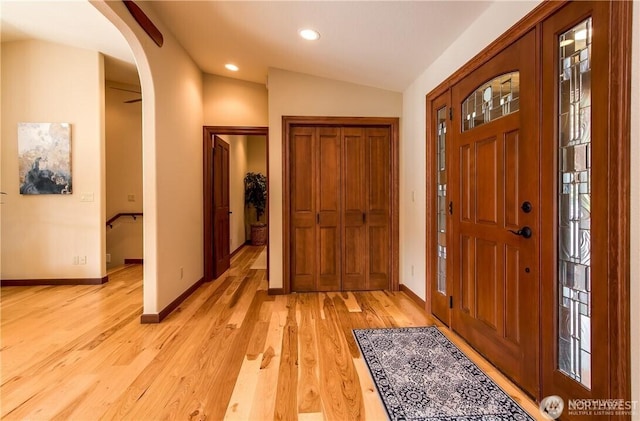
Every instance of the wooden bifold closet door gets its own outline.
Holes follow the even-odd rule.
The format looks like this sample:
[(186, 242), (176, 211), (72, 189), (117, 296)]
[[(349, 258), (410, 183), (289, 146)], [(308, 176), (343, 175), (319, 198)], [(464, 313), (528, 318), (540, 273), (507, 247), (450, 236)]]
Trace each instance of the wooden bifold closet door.
[(290, 133), (291, 249), (291, 291), (328, 291), (385, 289), (390, 287), (391, 257), (391, 148), (390, 131), (388, 127), (293, 126)]

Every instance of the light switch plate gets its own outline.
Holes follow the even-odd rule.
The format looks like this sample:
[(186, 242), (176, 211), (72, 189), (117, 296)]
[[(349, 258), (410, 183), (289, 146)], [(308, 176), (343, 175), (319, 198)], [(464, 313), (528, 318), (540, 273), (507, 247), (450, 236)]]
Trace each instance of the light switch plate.
[(92, 193), (81, 193), (80, 197), (80, 201), (83, 202), (93, 202), (94, 200), (94, 194)]

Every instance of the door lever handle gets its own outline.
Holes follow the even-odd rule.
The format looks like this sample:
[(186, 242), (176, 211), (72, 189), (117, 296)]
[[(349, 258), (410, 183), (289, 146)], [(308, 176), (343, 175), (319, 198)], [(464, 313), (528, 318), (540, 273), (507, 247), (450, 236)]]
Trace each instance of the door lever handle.
[(510, 232), (516, 235), (521, 236), (528, 239), (529, 238), (532, 236), (532, 231), (530, 227), (526, 226), (523, 227), (517, 231), (511, 230), (507, 230)]

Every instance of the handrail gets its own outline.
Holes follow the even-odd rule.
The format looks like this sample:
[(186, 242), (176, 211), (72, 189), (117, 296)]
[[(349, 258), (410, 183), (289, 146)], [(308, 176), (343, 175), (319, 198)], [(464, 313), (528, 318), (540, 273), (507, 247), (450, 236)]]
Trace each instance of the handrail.
[(135, 221), (137, 216), (143, 216), (143, 213), (119, 213), (114, 216), (108, 220), (107, 219), (106, 225), (110, 227), (111, 228), (113, 228), (113, 222), (114, 222), (121, 217), (126, 216), (131, 216)]

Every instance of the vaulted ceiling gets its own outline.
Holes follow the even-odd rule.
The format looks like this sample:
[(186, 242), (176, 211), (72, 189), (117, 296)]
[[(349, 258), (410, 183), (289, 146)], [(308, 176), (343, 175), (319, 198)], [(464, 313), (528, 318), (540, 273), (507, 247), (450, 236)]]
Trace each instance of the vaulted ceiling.
[[(402, 92), (440, 53), (491, 3), (475, 1), (194, 1), (153, 1), (152, 8), (167, 25), (203, 71), (258, 82), (265, 84), (268, 66)], [(321, 33), (320, 39), (312, 42), (301, 39), (297, 32), (303, 28), (313, 28)], [(229, 73), (223, 66), (230, 61), (241, 67), (237, 73)]]
[[(161, 20), (204, 72), (266, 84), (268, 68), (272, 67), (401, 92), (448, 47), (471, 22), (489, 6), (487, 1), (154, 1), (143, 4), (150, 17)], [(100, 51), (115, 59), (108, 62), (110, 66), (127, 67), (126, 63), (133, 63), (133, 57), (121, 34), (86, 1), (15, 1), (1, 0), (0, 13), (2, 21), (2, 41), (36, 38)], [(305, 41), (298, 36), (298, 30), (307, 27), (315, 29), (322, 35), (318, 41)], [(241, 69), (233, 74), (223, 67), (231, 61)]]

